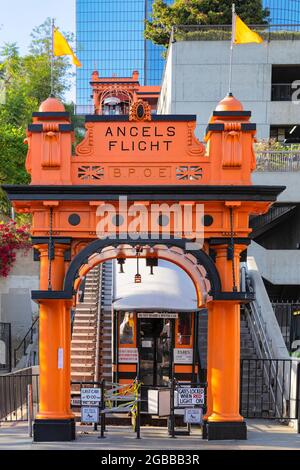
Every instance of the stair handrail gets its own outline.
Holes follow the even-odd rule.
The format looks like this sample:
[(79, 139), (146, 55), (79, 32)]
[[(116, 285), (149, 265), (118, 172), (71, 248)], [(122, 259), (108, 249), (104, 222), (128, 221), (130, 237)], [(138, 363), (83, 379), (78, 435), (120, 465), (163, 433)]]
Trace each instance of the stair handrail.
[(253, 217), (251, 220), (250, 224), (253, 231), (257, 230), (263, 226), (268, 224), (271, 223), (278, 218), (279, 218), (293, 211), (296, 207), (295, 205), (288, 205), (290, 206), (284, 205), (286, 206), (274, 206), (265, 214)]
[[(262, 317), (261, 308), (254, 300), (250, 305), (250, 309), (245, 304), (245, 312), (249, 326), (252, 332), (252, 336), (256, 344), (256, 349), (261, 359), (266, 359), (270, 361), (270, 369), (263, 360), (263, 366), (265, 373), (268, 378), (269, 382), (271, 382), (271, 377), (275, 378), (276, 382), (276, 386), (275, 390), (279, 390), (282, 397), (285, 397), (285, 383), (284, 376), (282, 382), (280, 379), (280, 374), (278, 368), (275, 363), (274, 352), (272, 348), (272, 341), (267, 332), (266, 323)], [(247, 291), (253, 292), (254, 291), (246, 265), (241, 270), (241, 277), (245, 276), (245, 283)], [(275, 394), (271, 387), (271, 394), (273, 402), (280, 416), (280, 408), (286, 407), (286, 399), (278, 403), (277, 393)]]
[[(101, 321), (101, 311), (102, 307), (101, 296), (102, 287), (103, 275), (103, 264), (101, 264), (98, 268), (97, 290), (98, 295), (97, 298), (97, 309), (96, 332), (96, 347), (95, 362), (94, 377), (94, 381), (98, 381), (99, 379), (99, 371), (100, 349), (100, 343)], [(101, 282), (100, 279), (100, 275), (101, 277)]]
[[(16, 348), (14, 348), (14, 367), (18, 366), (17, 365), (17, 353), (23, 345), (23, 355), (26, 355), (26, 351), (29, 344), (32, 344), (35, 326), (39, 319), (39, 317), (37, 316), (32, 323), (29, 329), (25, 335)], [(28, 343), (26, 342), (27, 338), (30, 334), (30, 340)]]

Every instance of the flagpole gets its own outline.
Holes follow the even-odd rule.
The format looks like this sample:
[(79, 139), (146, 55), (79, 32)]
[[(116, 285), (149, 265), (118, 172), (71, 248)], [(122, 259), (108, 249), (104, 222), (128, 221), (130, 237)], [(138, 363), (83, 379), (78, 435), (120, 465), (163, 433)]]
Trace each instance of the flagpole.
[(233, 63), (233, 54), (235, 35), (236, 21), (235, 4), (232, 4), (232, 35), (231, 39), (230, 56), (229, 78), (229, 89), (228, 94), (231, 95), (232, 95), (232, 83)]
[(55, 26), (54, 17), (52, 20), (51, 31), (52, 31), (51, 46), (51, 92), (50, 96), (54, 97), (54, 30)]

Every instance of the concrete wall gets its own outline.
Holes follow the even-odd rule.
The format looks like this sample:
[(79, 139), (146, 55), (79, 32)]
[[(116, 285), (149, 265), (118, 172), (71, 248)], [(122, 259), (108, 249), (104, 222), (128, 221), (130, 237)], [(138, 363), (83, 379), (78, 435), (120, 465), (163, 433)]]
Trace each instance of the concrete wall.
[(257, 265), (260, 274), (265, 279), (273, 284), (286, 285), (300, 285), (300, 250), (268, 250), (256, 243), (252, 241), (248, 249), (248, 257), (253, 257)]
[[(271, 185), (286, 186), (286, 190), (279, 195), (278, 200), (279, 202), (300, 203), (300, 191), (299, 180), (300, 172), (253, 172), (252, 178), (253, 184), (260, 185)], [(298, 119), (299, 121), (300, 113)]]
[[(157, 113), (192, 114), (197, 114), (197, 133), (199, 138), (203, 139), (208, 121), (217, 103), (228, 93), (229, 69), (229, 57), (230, 45), (229, 41), (184, 41), (173, 43), (170, 47), (164, 76), (162, 82), (162, 91)], [(233, 63), (233, 82), (232, 89), (235, 96), (243, 102), (245, 110), (252, 110), (252, 121), (258, 124), (258, 138), (262, 139), (269, 138), (269, 130), (270, 124), (293, 124), (299, 122), (299, 106), (292, 102), (271, 102), (271, 86), (272, 64), (300, 64), (300, 41), (282, 40), (284, 41), (272, 41), (263, 45), (253, 44), (235, 45)]]
[(17, 252), (17, 258), (13, 268), (7, 278), (0, 278), (0, 321), (11, 323), (12, 333), (12, 339), (13, 347), (24, 337), (32, 322), (32, 317), (38, 314), (38, 308), (37, 304), (31, 301), (31, 289), (38, 289), (39, 283), (39, 263), (33, 261), (33, 256), (31, 251), (26, 255), (22, 252)]

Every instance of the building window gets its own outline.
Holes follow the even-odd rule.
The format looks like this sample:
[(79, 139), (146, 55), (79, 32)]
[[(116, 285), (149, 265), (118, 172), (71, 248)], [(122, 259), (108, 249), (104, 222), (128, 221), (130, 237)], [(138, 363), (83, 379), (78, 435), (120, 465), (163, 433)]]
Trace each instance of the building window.
[(176, 341), (177, 345), (185, 346), (189, 346), (191, 345), (192, 335), (192, 318), (191, 313), (179, 313), (178, 318), (177, 336)]
[(300, 143), (300, 125), (294, 124), (290, 125), (285, 125), (271, 126), (270, 129), (270, 138), (283, 143), (287, 144), (291, 144), (295, 143), (296, 144)]
[(135, 331), (134, 314), (131, 312), (125, 312), (120, 314), (120, 325), (119, 330), (120, 344), (133, 345), (134, 343)]
[(298, 90), (300, 89), (300, 65), (273, 65), (272, 70), (272, 90), (271, 101), (291, 101), (294, 99), (300, 99), (296, 98), (299, 94)]

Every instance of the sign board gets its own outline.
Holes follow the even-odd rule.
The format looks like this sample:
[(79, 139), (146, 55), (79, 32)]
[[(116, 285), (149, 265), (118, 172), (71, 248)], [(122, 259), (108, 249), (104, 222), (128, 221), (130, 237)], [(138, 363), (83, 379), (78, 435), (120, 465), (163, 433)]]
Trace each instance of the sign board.
[(187, 348), (175, 348), (174, 351), (174, 363), (177, 364), (192, 364), (193, 362), (193, 349)]
[(81, 410), (81, 422), (86, 423), (98, 423), (99, 421), (99, 408), (97, 407), (82, 407)]
[(81, 405), (81, 401), (80, 398), (71, 398), (71, 405), (74, 406), (79, 406)]
[(159, 416), (169, 416), (170, 414), (170, 390), (153, 390), (149, 389), (148, 392), (148, 413), (151, 414)]
[(100, 388), (81, 388), (81, 403), (84, 404), (96, 404), (100, 402), (101, 400), (101, 392)]
[(184, 421), (185, 423), (196, 424), (201, 424), (202, 422), (202, 409), (200, 408), (188, 408), (186, 409), (185, 410)]
[(118, 362), (121, 363), (138, 363), (138, 349), (136, 348), (119, 348), (118, 353)]
[(169, 313), (165, 312), (161, 313), (155, 312), (151, 312), (147, 313), (138, 313), (138, 318), (147, 318), (152, 319), (150, 318), (157, 319), (177, 319), (178, 317), (178, 313)]
[(64, 359), (63, 348), (58, 348), (58, 369), (63, 369), (64, 367)]
[(153, 342), (150, 340), (143, 340), (142, 343), (142, 348), (152, 348), (153, 346)]
[(176, 393), (177, 391), (178, 406), (203, 405), (204, 404), (204, 400), (205, 396), (204, 392), (204, 388), (180, 387), (181, 388), (177, 388)]

